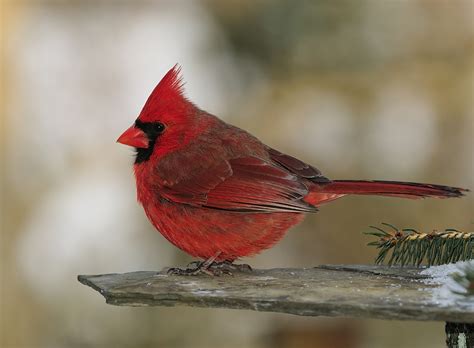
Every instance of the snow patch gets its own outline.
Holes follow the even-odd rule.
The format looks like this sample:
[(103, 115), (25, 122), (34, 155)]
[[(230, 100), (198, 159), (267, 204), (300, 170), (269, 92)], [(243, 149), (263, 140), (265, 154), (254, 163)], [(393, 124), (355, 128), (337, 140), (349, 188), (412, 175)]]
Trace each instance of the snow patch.
[(430, 278), (423, 279), (421, 282), (428, 285), (440, 285), (439, 287), (433, 288), (419, 289), (425, 291), (431, 291), (433, 295), (433, 299), (439, 306), (466, 305), (471, 309), (474, 310), (474, 299), (470, 296), (462, 295), (466, 293), (466, 289), (464, 288), (451, 277), (454, 273), (465, 274), (465, 269), (469, 267), (474, 267), (474, 260), (470, 261), (464, 261), (443, 265), (430, 267), (420, 272), (421, 275), (429, 276)]

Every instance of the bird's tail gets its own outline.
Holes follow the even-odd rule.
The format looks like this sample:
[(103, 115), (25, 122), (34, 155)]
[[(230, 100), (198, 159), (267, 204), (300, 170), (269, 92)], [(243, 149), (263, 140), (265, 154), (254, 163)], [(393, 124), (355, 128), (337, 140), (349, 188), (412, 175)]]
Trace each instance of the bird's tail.
[(464, 195), (468, 190), (460, 188), (440, 185), (418, 183), (390, 181), (374, 181), (352, 180), (335, 180), (322, 188), (322, 192), (331, 193), (356, 194), (363, 195), (399, 196), (416, 199), (428, 197), (441, 198), (460, 197)]
[(306, 199), (310, 204), (319, 205), (349, 194), (362, 195), (370, 195), (389, 196), (416, 199), (428, 197), (437, 198), (447, 198), (464, 196), (464, 193), (470, 191), (462, 188), (430, 184), (416, 183), (408, 182), (386, 181), (347, 180), (336, 180), (324, 185), (322, 185), (313, 189)]

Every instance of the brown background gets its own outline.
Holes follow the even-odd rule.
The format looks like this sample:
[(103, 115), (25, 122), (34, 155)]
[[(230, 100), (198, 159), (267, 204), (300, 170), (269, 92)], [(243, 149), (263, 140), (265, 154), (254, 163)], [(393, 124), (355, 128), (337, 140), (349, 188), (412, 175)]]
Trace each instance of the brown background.
[[(131, 149), (115, 144), (115, 139), (135, 118), (152, 88), (175, 62), (182, 65), (188, 96), (203, 108), (251, 132), (270, 145), (316, 165), (327, 177), (421, 181), (474, 188), (473, 144), (473, 83), (474, 53), (473, 2), (469, 0), (437, 1), (168, 1), (29, 1), (2, 2), (1, 147), (2, 198), (0, 346), (5, 347), (426, 347), (444, 347), (443, 324), (296, 317), (279, 314), (184, 308), (117, 308), (106, 305), (100, 296), (76, 282), (76, 274), (154, 270), (191, 261), (152, 229), (135, 200)], [(295, 229), (275, 248), (247, 261), (256, 267), (296, 267), (330, 263), (371, 263), (376, 252), (364, 245), (370, 240), (360, 232), (383, 221), (428, 231), (449, 227), (473, 231), (473, 194), (461, 200), (425, 201), (362, 197), (346, 198), (324, 208)]]

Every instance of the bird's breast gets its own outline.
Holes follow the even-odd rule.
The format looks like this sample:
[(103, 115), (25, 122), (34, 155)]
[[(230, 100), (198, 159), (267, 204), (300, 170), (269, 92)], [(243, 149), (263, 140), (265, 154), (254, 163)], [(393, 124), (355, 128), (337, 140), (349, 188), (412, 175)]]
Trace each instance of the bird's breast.
[(174, 203), (160, 198), (143, 204), (147, 216), (156, 229), (169, 241), (182, 250), (195, 257), (206, 259), (220, 253), (219, 260), (234, 260), (241, 257), (253, 255), (270, 247), (280, 240), (288, 229), (302, 220), (305, 215), (297, 213), (244, 213), (225, 211)]

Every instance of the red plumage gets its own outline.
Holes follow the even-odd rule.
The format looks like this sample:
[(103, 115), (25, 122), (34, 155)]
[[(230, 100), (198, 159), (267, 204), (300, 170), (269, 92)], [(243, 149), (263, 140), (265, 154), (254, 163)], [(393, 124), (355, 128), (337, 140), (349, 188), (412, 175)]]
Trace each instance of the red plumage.
[(178, 68), (174, 66), (163, 78), (149, 97), (135, 124), (122, 134), (118, 141), (136, 147), (137, 155), (134, 167), (138, 198), (152, 224), (172, 243), (189, 254), (200, 258), (232, 261), (240, 257), (253, 255), (275, 244), (289, 228), (302, 221), (305, 212), (317, 212), (317, 206), (348, 194), (393, 196), (412, 198), (433, 197), (437, 198), (460, 197), (466, 189), (436, 185), (385, 181), (330, 180), (323, 176), (319, 170), (293, 157), (283, 154), (267, 146), (245, 131), (226, 123), (198, 108), (183, 96), (183, 90)]

